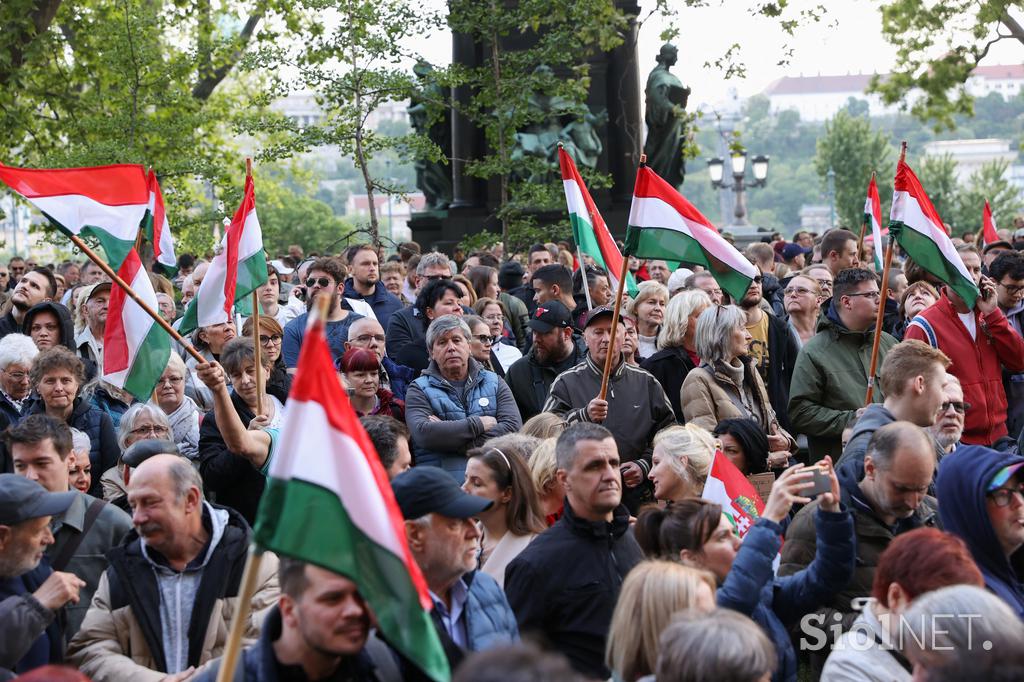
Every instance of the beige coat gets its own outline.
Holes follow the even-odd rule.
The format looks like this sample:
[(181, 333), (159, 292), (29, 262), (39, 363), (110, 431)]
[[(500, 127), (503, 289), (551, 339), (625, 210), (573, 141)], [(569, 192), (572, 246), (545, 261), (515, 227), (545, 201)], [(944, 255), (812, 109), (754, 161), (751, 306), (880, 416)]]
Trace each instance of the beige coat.
[[(108, 578), (106, 572), (101, 579), (90, 608), (80, 629), (69, 645), (66, 660), (96, 682), (157, 682), (165, 677), (165, 673), (154, 670), (155, 660), (150, 652), (141, 628), (130, 607), (110, 611)], [(241, 646), (253, 644), (258, 638), (262, 623), (267, 613), (277, 602), (279, 591), (277, 576), (278, 560), (274, 554), (266, 552), (263, 556)], [(238, 606), (238, 596), (219, 600), (214, 606), (206, 632), (199, 664), (203, 664), (222, 655), (232, 620)]]

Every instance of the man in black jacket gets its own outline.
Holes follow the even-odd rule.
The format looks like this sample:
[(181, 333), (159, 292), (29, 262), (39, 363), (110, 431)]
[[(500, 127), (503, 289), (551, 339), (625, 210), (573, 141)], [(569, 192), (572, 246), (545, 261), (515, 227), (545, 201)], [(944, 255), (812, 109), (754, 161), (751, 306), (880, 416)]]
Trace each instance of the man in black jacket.
[(550, 301), (538, 307), (528, 322), (533, 341), (529, 352), (510, 366), (506, 373), (505, 380), (512, 392), (524, 422), (542, 411), (552, 383), (560, 373), (575, 366), (585, 359), (586, 349), (580, 337), (574, 335), (570, 312), (560, 301)]
[(556, 524), (539, 536), (509, 564), (506, 570), (505, 590), (523, 635), (538, 631), (556, 650), (566, 656), (577, 671), (590, 678), (607, 679), (611, 673), (603, 663), (607, 633), (624, 576), (644, 557), (629, 529), (629, 511), (621, 504), (622, 488), (618, 450), (612, 434), (601, 425), (579, 422), (568, 427), (558, 439), (556, 447), (557, 475), (566, 492), (564, 514)]

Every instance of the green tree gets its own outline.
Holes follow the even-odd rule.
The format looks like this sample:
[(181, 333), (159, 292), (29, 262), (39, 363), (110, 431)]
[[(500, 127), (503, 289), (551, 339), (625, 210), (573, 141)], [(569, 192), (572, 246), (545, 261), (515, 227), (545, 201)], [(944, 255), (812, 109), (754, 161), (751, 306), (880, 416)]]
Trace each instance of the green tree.
[(351, 220), (337, 217), (329, 204), (294, 190), (281, 183), (269, 182), (260, 185), (257, 202), (265, 249), (272, 255), (286, 252), (289, 245), (299, 243), (308, 252), (330, 253), (339, 251), (352, 243), (368, 241)]
[[(889, 139), (883, 133), (873, 130), (869, 119), (862, 117), (853, 117), (844, 108), (825, 124), (823, 136), (818, 140), (814, 167), (824, 188), (827, 183), (827, 175), (830, 168), (835, 172), (835, 204), (840, 226), (857, 231), (863, 220), (866, 191), (872, 172), (876, 172), (879, 177), (887, 177), (891, 172), (890, 160), (892, 152)], [(887, 183), (879, 182), (880, 191)]]
[(924, 156), (916, 170), (916, 174), (933, 205), (944, 222), (952, 224), (954, 220), (957, 201), (958, 182), (956, 172), (956, 162), (952, 155), (948, 154)]
[(954, 128), (956, 114), (969, 115), (973, 112), (973, 99), (967, 92), (966, 83), (972, 71), (988, 54), (993, 45), (1002, 40), (1024, 45), (1024, 28), (1010, 13), (1024, 9), (1024, 2), (1016, 0), (889, 0), (882, 7), (882, 32), (887, 41), (896, 47), (896, 62), (890, 74), (884, 78), (874, 77), (870, 90), (880, 94), (885, 102), (891, 104), (900, 103), (920, 120), (934, 123), (937, 128)]
[(984, 202), (988, 201), (997, 225), (1011, 226), (1014, 218), (1022, 208), (1019, 190), (1010, 183), (1006, 177), (1009, 162), (1005, 160), (994, 160), (983, 164), (970, 175), (965, 185), (957, 192), (953, 214), (953, 223), (958, 231), (975, 230), (980, 229)]

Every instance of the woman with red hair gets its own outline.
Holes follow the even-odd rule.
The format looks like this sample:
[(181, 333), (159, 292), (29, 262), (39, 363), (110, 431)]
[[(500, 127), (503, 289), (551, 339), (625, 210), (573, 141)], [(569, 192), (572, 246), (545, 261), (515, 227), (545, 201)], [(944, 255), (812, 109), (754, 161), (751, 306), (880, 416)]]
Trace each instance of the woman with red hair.
[(344, 385), (348, 391), (349, 399), (358, 416), (375, 415), (387, 415), (404, 422), (404, 401), (397, 399), (388, 389), (381, 387), (380, 370), (380, 363), (375, 351), (359, 348), (351, 348), (345, 352), (336, 364), (341, 373)]
[[(865, 600), (861, 614), (835, 644), (822, 671), (821, 679), (857, 682), (883, 681), (910, 682), (912, 678), (912, 665), (900, 651), (900, 644), (910, 643), (911, 634), (900, 629), (901, 617), (918, 596), (948, 586), (962, 584), (984, 587), (983, 577), (964, 542), (957, 537), (934, 528), (926, 527), (898, 535), (880, 556), (873, 583), (872, 596)], [(816, 627), (827, 633), (832, 623), (816, 623)], [(802, 636), (812, 643), (816, 638), (805, 631)]]

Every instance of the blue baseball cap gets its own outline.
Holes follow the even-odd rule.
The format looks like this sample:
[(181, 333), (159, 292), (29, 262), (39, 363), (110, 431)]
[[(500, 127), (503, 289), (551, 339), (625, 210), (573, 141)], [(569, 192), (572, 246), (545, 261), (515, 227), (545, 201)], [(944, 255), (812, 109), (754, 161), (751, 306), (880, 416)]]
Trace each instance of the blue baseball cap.
[(79, 493), (75, 491), (51, 493), (38, 483), (22, 476), (13, 474), (0, 474), (0, 525), (13, 526), (32, 519), (59, 514), (67, 510)]

